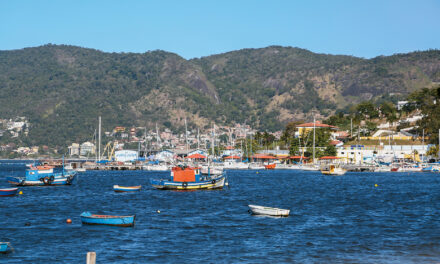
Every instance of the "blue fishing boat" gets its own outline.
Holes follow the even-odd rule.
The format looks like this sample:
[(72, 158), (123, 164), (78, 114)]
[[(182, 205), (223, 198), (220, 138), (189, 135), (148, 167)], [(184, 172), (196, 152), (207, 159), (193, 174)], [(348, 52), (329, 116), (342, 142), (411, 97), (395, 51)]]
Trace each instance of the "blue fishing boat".
[(192, 190), (215, 189), (222, 189), (226, 182), (226, 175), (203, 175), (200, 173), (200, 169), (196, 168), (186, 167), (174, 167), (171, 172), (171, 176), (170, 179), (150, 179), (152, 186), (157, 189), (168, 190)]
[(135, 220), (135, 215), (124, 216), (102, 215), (91, 214), (90, 212), (84, 212), (80, 215), (82, 223), (82, 224), (91, 225), (106, 225), (115, 226), (130, 227), (134, 226)]
[(0, 190), (0, 197), (11, 196), (12, 196), (16, 195), (18, 188), (3, 188), (1, 189)]
[(66, 171), (58, 172), (54, 172), (54, 167), (50, 166), (32, 166), (26, 170), (24, 177), (8, 177), (6, 178), (9, 183), (13, 185), (20, 186), (39, 186), (64, 185), (68, 185), (72, 184), (73, 180), (74, 180), (77, 173), (76, 171)]
[(115, 192), (130, 192), (139, 191), (141, 189), (141, 185), (137, 186), (124, 186), (114, 185), (113, 188)]
[(12, 245), (11, 247), (10, 242), (0, 242), (0, 253), (8, 253), (13, 250)]

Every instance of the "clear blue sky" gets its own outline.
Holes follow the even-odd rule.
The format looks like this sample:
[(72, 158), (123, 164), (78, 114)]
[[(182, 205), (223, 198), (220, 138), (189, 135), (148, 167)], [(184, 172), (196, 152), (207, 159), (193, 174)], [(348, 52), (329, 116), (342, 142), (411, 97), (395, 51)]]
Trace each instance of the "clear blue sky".
[(49, 43), (74, 45), (114, 52), (142, 52), (159, 49), (174, 52), (186, 58), (198, 57), (245, 48), (257, 48), (272, 45), (292, 46), (308, 49), (314, 52), (351, 55), (369, 58), (381, 55), (440, 48), (440, 0), (366, 0), (362, 1), (314, 0), (307, 1), (281, 0), (264, 1), (254, 0), (217, 1), (203, 0), (195, 1), (191, 0), (169, 1), (164, 0), (150, 1), (109, 0), (97, 1), (74, 0), (68, 1), (28, 0), (0, 1), (0, 50), (9, 50), (42, 45)]

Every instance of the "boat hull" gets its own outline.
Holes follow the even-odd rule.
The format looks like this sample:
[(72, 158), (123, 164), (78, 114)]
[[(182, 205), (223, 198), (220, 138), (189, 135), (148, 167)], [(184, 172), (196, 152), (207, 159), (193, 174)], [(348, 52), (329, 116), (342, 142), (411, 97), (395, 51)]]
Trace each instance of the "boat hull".
[(12, 248), (9, 242), (0, 242), (0, 253), (5, 254), (10, 252), (11, 250), (12, 252)]
[(156, 180), (152, 179), (151, 182), (152, 186), (157, 189), (166, 190), (192, 190), (215, 189), (221, 189), (224, 187), (226, 180), (226, 176), (222, 176), (217, 178), (205, 181), (195, 182), (179, 182), (164, 180)]
[(122, 216), (100, 215), (96, 215), (85, 212), (80, 215), (82, 224), (85, 225), (107, 225), (111, 226), (130, 227), (134, 226), (135, 222), (135, 215), (126, 216)]
[(19, 186), (49, 186), (66, 185), (70, 185), (72, 184), (74, 180), (76, 175), (74, 174), (73, 174), (66, 177), (67, 176), (58, 176), (54, 177), (53, 181), (30, 180), (25, 179), (27, 178), (13, 177), (7, 177), (7, 181), (12, 185)]
[(126, 186), (128, 187), (124, 186), (114, 185), (113, 188), (115, 192), (131, 192), (140, 191), (141, 187), (141, 185), (137, 186)]
[(340, 170), (336, 171), (332, 171), (334, 172), (328, 171), (321, 171), (321, 173), (325, 175), (336, 176), (340, 176), (345, 174), (347, 172), (344, 170)]
[(12, 196), (16, 195), (18, 188), (3, 188), (5, 189), (0, 189), (0, 197), (3, 197)]
[(285, 217), (289, 216), (291, 210), (278, 208), (267, 207), (255, 205), (248, 205), (249, 209), (250, 207), (250, 212), (255, 215), (278, 216), (276, 217)]

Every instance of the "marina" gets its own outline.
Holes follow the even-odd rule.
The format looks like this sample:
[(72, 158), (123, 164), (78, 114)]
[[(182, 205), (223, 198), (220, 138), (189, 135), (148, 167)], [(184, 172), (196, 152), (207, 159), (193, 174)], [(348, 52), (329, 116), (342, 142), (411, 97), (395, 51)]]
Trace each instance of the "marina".
[[(307, 262), (311, 257), (318, 262), (438, 262), (440, 240), (435, 232), (427, 231), (440, 229), (437, 213), (440, 200), (436, 194), (440, 186), (437, 173), (397, 172), (372, 173), (368, 172), (348, 172), (342, 177), (328, 177), (317, 171), (285, 170), (228, 170), (227, 175), (232, 187), (210, 191), (159, 191), (149, 185), (150, 180), (169, 177), (169, 172), (137, 171), (87, 171), (79, 176), (75, 184), (58, 188), (27, 187), (22, 195), (0, 200), (1, 222), (4, 228), (0, 229), (0, 236), (3, 241), (10, 241), (14, 246), (15, 252), (0, 257), (0, 263), (49, 263), (56, 258), (56, 263), (83, 263), (85, 252), (96, 251), (98, 263), (181, 262), (221, 262), (225, 260), (221, 252), (229, 251), (228, 262), (254, 263), (271, 261), (278, 262)], [(82, 225), (80, 214), (85, 210), (98, 214), (136, 215), (136, 225), (130, 228), (121, 228), (102, 225)], [(255, 217), (248, 213), (249, 204), (273, 206), (292, 210), (287, 218)], [(23, 174), (25, 166), (1, 166), (0, 181), (4, 187), (6, 176)], [(113, 191), (114, 182), (124, 186), (145, 185), (141, 190), (130, 195), (120, 195)], [(66, 224), (66, 218), (72, 219), (72, 224)], [(47, 248), (51, 248), (51, 254), (46, 254)], [(186, 243), (189, 239), (196, 243)]]

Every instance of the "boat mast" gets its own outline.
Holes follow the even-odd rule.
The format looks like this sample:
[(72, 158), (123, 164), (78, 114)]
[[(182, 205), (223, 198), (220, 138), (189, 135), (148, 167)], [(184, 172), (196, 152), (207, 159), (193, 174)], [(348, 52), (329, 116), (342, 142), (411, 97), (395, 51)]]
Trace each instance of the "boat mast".
[(313, 164), (315, 164), (315, 130), (316, 124), (315, 117), (314, 115), (313, 122)]
[(215, 155), (215, 146), (214, 148), (215, 140), (215, 132), (214, 128), (215, 130), (214, 126), (215, 126), (213, 123), (212, 128), (212, 135), (211, 133), (212, 139), (212, 145), (211, 143), (212, 147), (211, 145), (212, 153), (213, 158)]
[(188, 147), (187, 131), (187, 121), (185, 116), (185, 135), (186, 149), (186, 154), (188, 155), (189, 150)]
[(156, 134), (157, 144), (160, 150), (161, 146), (161, 141), (158, 129), (157, 121), (156, 123)]
[(199, 137), (199, 128), (197, 128), (197, 149), (200, 149), (200, 147), (199, 140), (200, 142)]
[(97, 139), (97, 134), (96, 129), (95, 127), (94, 134), (94, 145), (95, 159), (95, 163), (97, 162), (98, 158), (97, 154), (98, 156), (97, 147), (96, 149), (97, 145), (97, 141), (96, 143)]
[(101, 159), (101, 116), (99, 116), (99, 130), (98, 134), (99, 132), (98, 148), (98, 161), (102, 160)]

